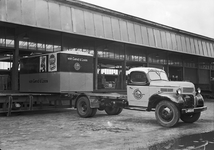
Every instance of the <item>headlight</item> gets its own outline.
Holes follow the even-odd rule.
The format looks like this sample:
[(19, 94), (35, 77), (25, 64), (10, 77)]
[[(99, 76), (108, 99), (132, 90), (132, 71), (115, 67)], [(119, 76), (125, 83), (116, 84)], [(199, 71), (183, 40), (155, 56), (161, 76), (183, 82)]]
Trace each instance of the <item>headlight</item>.
[(197, 94), (200, 94), (201, 93), (201, 89), (199, 88), (197, 88)]
[(181, 89), (177, 89), (176, 92), (177, 95), (180, 95), (182, 93)]

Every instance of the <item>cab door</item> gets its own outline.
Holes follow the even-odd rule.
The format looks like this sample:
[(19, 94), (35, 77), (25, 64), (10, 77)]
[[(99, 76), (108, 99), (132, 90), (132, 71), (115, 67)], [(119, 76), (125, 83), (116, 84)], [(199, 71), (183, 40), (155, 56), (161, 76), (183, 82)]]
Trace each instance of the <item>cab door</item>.
[(146, 107), (148, 106), (149, 96), (150, 98), (149, 84), (147, 76), (144, 72), (134, 71), (129, 76), (127, 87), (127, 94), (130, 107), (131, 106), (141, 106)]

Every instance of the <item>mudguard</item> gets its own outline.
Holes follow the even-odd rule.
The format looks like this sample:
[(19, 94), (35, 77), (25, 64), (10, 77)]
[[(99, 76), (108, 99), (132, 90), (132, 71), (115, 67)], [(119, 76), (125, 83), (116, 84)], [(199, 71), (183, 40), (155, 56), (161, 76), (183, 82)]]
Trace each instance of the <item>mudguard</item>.
[(163, 100), (167, 100), (172, 102), (176, 104), (178, 104), (183, 103), (183, 99), (182, 97), (177, 95), (174, 93), (157, 93), (153, 95), (149, 98), (149, 101), (147, 111), (149, 111), (153, 108), (155, 108), (158, 103)]

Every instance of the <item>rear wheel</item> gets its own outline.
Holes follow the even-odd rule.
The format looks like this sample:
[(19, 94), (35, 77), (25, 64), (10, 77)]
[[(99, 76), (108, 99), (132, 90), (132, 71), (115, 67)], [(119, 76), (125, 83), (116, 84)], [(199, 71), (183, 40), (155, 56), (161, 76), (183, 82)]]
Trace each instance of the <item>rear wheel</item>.
[(180, 118), (183, 122), (188, 123), (193, 123), (197, 121), (200, 117), (201, 113), (200, 112), (198, 113), (192, 113), (186, 114), (182, 114)]
[(176, 125), (179, 120), (180, 116), (180, 113), (177, 107), (172, 102), (166, 101), (161, 101), (161, 102), (157, 104), (155, 112), (156, 119), (160, 125), (164, 126), (165, 127), (171, 127)]
[(94, 117), (97, 111), (97, 108), (92, 108), (92, 112), (90, 116), (90, 117)]
[(114, 115), (118, 115), (122, 112), (123, 108), (118, 108), (118, 110), (116, 114)]
[(122, 112), (122, 108), (106, 107), (105, 110), (105, 112), (109, 115), (117, 115), (121, 113)]
[(94, 114), (92, 114), (93, 111), (91, 107), (90, 109), (90, 103), (87, 97), (80, 97), (79, 99), (78, 97), (77, 103), (77, 107), (76, 105), (77, 109), (77, 114), (78, 112), (79, 116), (85, 118), (90, 117)]

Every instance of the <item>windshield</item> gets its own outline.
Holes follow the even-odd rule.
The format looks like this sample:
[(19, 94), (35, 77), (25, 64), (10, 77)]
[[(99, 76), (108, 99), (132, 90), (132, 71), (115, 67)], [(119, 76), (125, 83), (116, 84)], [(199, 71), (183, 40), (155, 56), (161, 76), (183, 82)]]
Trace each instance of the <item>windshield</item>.
[(168, 81), (168, 78), (165, 72), (163, 71), (152, 70), (148, 72), (148, 74), (150, 78), (151, 81), (161, 80)]

